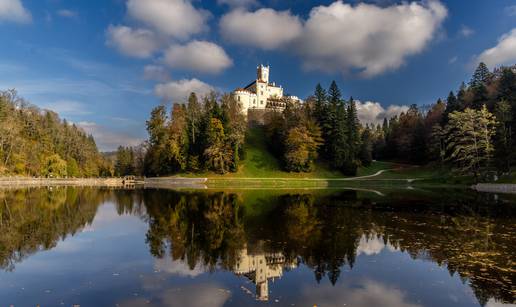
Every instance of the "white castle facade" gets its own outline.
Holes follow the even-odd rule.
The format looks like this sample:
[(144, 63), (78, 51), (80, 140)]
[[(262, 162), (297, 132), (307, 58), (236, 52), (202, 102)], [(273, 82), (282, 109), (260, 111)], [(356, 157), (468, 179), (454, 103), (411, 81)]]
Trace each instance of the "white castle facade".
[(236, 101), (240, 103), (242, 107), (242, 110), (246, 115), (250, 109), (266, 110), (267, 109), (278, 110), (282, 110), (285, 108), (287, 100), (297, 101), (302, 102), (297, 96), (284, 96), (284, 92), (282, 86), (276, 85), (275, 82), (269, 82), (270, 70), (270, 66), (259, 65), (257, 68), (257, 79), (252, 82), (244, 88), (238, 88), (232, 93)]

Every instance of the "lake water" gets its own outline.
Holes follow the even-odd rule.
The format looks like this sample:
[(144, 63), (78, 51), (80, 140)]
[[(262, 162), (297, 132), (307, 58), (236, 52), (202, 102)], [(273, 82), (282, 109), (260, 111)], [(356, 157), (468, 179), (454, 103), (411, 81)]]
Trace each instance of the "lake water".
[(60, 187), (11, 190), (0, 190), (0, 306), (194, 306), (390, 306), (395, 307), (438, 306), (504, 306), (516, 303), (516, 197), (476, 193), (465, 190), (275, 190), (180, 191), (147, 189), (123, 190)]

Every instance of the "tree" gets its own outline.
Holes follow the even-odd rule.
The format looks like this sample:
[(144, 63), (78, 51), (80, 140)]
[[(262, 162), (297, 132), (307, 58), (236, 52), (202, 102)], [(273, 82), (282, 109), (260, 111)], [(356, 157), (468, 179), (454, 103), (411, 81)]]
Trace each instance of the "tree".
[(462, 107), (459, 103), (459, 102), (453, 91), (450, 91), (446, 101), (446, 104), (444, 112), (442, 119), (441, 124), (444, 125), (447, 123), (449, 114), (456, 111), (462, 111)]
[(495, 139), (496, 148), (495, 155), (497, 159), (497, 163), (499, 168), (504, 172), (510, 171), (511, 167), (511, 162), (514, 157), (512, 135), (512, 113), (511, 106), (505, 99), (497, 103), (495, 111), (495, 115), (498, 122), (497, 125), (497, 129)]
[(326, 117), (327, 105), (327, 97), (326, 92), (319, 82), (318, 83), (315, 90), (314, 97), (314, 116), (318, 123), (320, 124), (324, 122), (325, 122)]
[(69, 158), (67, 161), (67, 175), (71, 177), (79, 177), (81, 176), (79, 167), (76, 160), (73, 158)]
[(285, 154), (285, 159), (287, 170), (297, 172), (308, 172), (313, 169), (313, 165), (317, 157), (317, 151), (320, 144), (320, 133), (317, 129), (315, 132), (310, 132), (305, 126), (293, 127), (288, 131), (285, 142), (286, 151)]
[(223, 174), (229, 171), (232, 158), (232, 149), (225, 144), (226, 138), (223, 126), (221, 121), (216, 118), (212, 118), (207, 132), (207, 143), (208, 147), (204, 150), (204, 155), (208, 169), (215, 171), (215, 172)]
[(494, 117), (487, 109), (484, 105), (481, 110), (475, 110), (467, 108), (462, 112), (454, 112), (450, 114), (450, 120), (446, 128), (446, 142), (447, 160), (452, 161), (459, 170), (464, 173), (473, 173), (477, 178), (481, 170), (489, 167), (494, 150), (492, 139), (495, 132), (495, 128), (496, 122)]
[(56, 154), (49, 156), (45, 161), (42, 171), (42, 175), (46, 177), (54, 178), (65, 177), (67, 176), (67, 165), (66, 161), (61, 158), (58, 154)]
[(134, 154), (132, 148), (130, 147), (119, 146), (116, 153), (116, 157), (114, 171), (116, 176), (120, 176), (135, 175), (134, 163), (135, 164), (134, 158)]
[(491, 79), (492, 75), (489, 70), (487, 66), (484, 62), (480, 62), (475, 71), (469, 84), (470, 87), (474, 88), (481, 85), (485, 86)]
[(167, 132), (167, 118), (165, 106), (162, 105), (152, 109), (150, 118), (146, 123), (147, 129), (149, 136), (149, 148), (146, 154), (145, 161), (145, 175), (160, 175), (167, 172), (166, 168), (162, 167), (166, 164), (165, 148), (168, 137)]
[(231, 171), (236, 172), (238, 169), (238, 165), (241, 158), (245, 156), (244, 149), (245, 135), (247, 127), (246, 117), (243, 113), (241, 104), (234, 99), (232, 95), (225, 94), (221, 98), (221, 103), (223, 107), (223, 115), (226, 119), (225, 132), (227, 136), (227, 140), (228, 144), (232, 149), (233, 154), (232, 158), (232, 162), (230, 167)]
[(173, 173), (179, 171), (183, 171), (186, 169), (188, 156), (189, 146), (188, 126), (186, 108), (183, 104), (174, 104), (172, 108), (171, 120), (168, 126), (168, 138), (165, 149), (166, 161), (167, 165), (166, 170), (169, 173)]
[(360, 160), (362, 165), (366, 166), (366, 167), (371, 165), (372, 161), (373, 143), (373, 137), (370, 129), (368, 125), (366, 127), (362, 133), (361, 138), (359, 157)]
[(358, 158), (360, 146), (360, 124), (357, 113), (356, 104), (353, 98), (351, 97), (348, 105), (346, 117), (348, 124), (347, 129), (350, 155), (350, 159), (355, 160)]

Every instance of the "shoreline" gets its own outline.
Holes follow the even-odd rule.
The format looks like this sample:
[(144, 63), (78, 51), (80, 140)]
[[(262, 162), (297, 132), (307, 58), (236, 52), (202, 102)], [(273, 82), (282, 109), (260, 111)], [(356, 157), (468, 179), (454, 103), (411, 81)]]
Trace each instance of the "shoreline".
[(51, 186), (80, 186), (103, 187), (124, 187), (124, 178), (43, 178), (21, 177), (0, 177), (0, 187), (28, 187)]
[[(127, 182), (122, 178), (43, 178), (21, 177), (0, 177), (0, 188), (59, 186), (105, 187), (128, 187), (141, 186), (145, 188), (189, 188), (196, 189), (219, 188), (312, 188), (320, 189), (325, 188), (350, 188), (363, 186), (370, 187), (389, 187), (434, 186), (442, 186), (438, 184), (425, 182), (419, 179), (400, 179), (394, 178), (390, 179), (357, 177), (353, 178), (241, 178), (205, 177), (154, 177), (146, 178), (142, 181), (131, 181)], [(474, 185), (464, 185), (463, 187), (472, 189), (478, 192), (516, 194), (516, 184), (479, 183)], [(444, 186), (457, 187), (457, 185), (445, 184)]]

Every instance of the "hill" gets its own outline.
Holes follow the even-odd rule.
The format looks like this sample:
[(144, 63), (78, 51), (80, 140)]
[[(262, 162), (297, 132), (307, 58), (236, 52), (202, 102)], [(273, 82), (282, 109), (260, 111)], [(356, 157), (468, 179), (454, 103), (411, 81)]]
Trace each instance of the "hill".
[[(268, 150), (265, 132), (263, 127), (250, 127), (246, 132), (245, 149), (246, 155), (244, 160), (240, 164), (238, 171), (234, 173), (227, 173), (222, 175), (211, 172), (207, 172), (192, 174), (181, 174), (188, 177), (204, 177), (215, 178), (219, 177), (228, 178), (296, 178), (302, 179), (305, 178), (338, 178), (347, 177), (339, 171), (331, 169), (327, 163), (320, 161), (317, 162), (314, 171), (306, 173), (285, 172), (281, 166), (281, 161), (277, 158)], [(373, 174), (380, 170), (393, 168), (395, 164), (387, 162), (375, 162), (369, 167), (363, 167), (359, 169), (358, 176), (364, 176)]]

